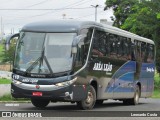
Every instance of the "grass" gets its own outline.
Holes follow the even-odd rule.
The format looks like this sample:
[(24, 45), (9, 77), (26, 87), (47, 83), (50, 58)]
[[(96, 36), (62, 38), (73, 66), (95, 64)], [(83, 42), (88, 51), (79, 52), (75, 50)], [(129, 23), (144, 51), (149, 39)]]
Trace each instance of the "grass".
[(11, 84), (11, 80), (3, 78), (0, 79), (0, 84)]
[(153, 93), (152, 98), (160, 98), (160, 90), (155, 89)]

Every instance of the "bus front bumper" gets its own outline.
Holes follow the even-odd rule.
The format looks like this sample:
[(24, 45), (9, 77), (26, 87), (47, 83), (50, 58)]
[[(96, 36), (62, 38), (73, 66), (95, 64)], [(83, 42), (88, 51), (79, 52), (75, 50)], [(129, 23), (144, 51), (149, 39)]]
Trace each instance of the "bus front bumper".
[(11, 93), (14, 98), (34, 98), (47, 99), (57, 101), (80, 101), (86, 99), (87, 97), (88, 90), (86, 86), (82, 85), (72, 85), (63, 87), (59, 87), (52, 85), (41, 85), (25, 84), (18, 84), (11, 83)]

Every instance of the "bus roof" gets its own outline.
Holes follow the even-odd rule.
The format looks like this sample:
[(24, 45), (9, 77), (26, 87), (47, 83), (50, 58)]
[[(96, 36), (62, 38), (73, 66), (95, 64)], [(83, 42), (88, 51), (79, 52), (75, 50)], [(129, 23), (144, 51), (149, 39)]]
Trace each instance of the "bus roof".
[(25, 25), (22, 29), (22, 31), (26, 31), (41, 32), (77, 32), (77, 31), (85, 26), (93, 26), (97, 23), (93, 22), (87, 21), (81, 21), (65, 20), (61, 20), (57, 21), (58, 20), (54, 21), (48, 21), (38, 22), (32, 23)]
[(50, 21), (36, 22), (25, 25), (22, 29), (22, 31), (35, 32), (77, 32), (81, 29), (87, 27), (97, 27), (105, 30), (114, 34), (114, 33), (120, 35), (128, 37), (142, 41), (147, 42), (153, 44), (155, 43), (151, 40), (137, 35), (126, 31), (112, 26), (99, 23), (98, 23), (91, 21), (83, 21), (67, 20), (52, 20), (54, 21)]

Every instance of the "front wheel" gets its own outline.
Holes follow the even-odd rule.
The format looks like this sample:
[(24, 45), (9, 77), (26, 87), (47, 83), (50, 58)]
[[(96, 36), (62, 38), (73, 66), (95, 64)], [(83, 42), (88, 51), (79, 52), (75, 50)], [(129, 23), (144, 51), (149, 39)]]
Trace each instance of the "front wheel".
[(94, 88), (92, 87), (94, 86), (89, 86), (90, 89), (88, 91), (87, 98), (84, 100), (77, 102), (77, 106), (81, 109), (85, 110), (92, 109), (94, 107), (96, 100), (96, 93)]
[(41, 99), (31, 99), (32, 104), (36, 107), (40, 108), (44, 108), (48, 105), (50, 101), (49, 100)]

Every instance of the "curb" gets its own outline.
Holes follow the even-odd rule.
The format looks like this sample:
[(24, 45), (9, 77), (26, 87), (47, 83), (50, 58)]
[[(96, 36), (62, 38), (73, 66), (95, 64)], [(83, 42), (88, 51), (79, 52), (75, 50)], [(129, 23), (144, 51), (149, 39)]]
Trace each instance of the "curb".
[(31, 101), (0, 101), (0, 103), (31, 103)]

